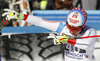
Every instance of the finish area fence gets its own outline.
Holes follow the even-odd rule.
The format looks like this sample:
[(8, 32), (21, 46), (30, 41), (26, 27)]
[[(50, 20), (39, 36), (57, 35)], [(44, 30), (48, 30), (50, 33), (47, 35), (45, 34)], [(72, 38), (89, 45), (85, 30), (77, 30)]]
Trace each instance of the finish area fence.
[[(57, 45), (57, 46), (53, 44), (53, 39), (47, 39), (47, 37), (50, 33), (54, 33), (54, 34), (56, 33), (52, 31), (47, 29), (36, 26), (32, 25), (34, 26), (17, 27), (2, 27), (4, 28), (0, 31), (3, 33), (0, 38), (1, 50), (1, 61), (63, 61), (64, 56), (63, 51), (63, 45)], [(32, 15), (42, 17), (43, 19), (55, 21), (66, 21), (66, 17), (69, 11), (65, 10), (33, 10), (32, 13)], [(100, 11), (98, 10), (86, 10), (87, 14), (87, 21), (86, 25), (90, 26), (97, 30), (97, 34), (100, 35), (100, 26), (99, 28), (100, 22)], [(93, 57), (93, 61), (98, 61), (100, 60), (99, 56), (100, 58), (100, 38), (97, 38), (96, 42), (95, 43), (95, 49)]]

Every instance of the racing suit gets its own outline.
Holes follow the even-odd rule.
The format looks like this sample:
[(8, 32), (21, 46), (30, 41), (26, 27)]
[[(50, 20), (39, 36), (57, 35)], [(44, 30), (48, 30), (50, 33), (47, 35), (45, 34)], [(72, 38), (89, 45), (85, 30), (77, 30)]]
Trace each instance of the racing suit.
[[(92, 61), (93, 52), (95, 47), (95, 42), (96, 38), (86, 38), (84, 39), (80, 39), (68, 40), (68, 43), (64, 43), (64, 47), (65, 53), (64, 52), (65, 58), (64, 60), (67, 61)], [(30, 15), (25, 15), (24, 13), (25, 18), (23, 20), (28, 22), (34, 25), (42, 27), (53, 31), (56, 32), (61, 35), (64, 34), (66, 34), (72, 36), (68, 28), (67, 27), (65, 22), (59, 21), (51, 21), (43, 19), (42, 18)], [(90, 27), (85, 25), (83, 29), (80, 34), (79, 34), (76, 36), (74, 37), (78, 37), (91, 36), (96, 35), (96, 30)]]

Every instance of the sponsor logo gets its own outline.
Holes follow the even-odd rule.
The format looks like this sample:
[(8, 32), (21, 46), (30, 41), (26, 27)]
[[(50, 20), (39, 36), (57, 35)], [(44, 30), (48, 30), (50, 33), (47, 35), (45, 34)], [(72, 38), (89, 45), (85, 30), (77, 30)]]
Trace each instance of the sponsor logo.
[(76, 24), (80, 21), (79, 20), (75, 20), (71, 18), (69, 18), (70, 22), (74, 24)]
[(66, 56), (71, 58), (78, 59), (83, 59), (83, 54), (73, 52), (67, 51), (66, 52)]
[(53, 21), (42, 19), (44, 21), (52, 23), (59, 23), (61, 21)]

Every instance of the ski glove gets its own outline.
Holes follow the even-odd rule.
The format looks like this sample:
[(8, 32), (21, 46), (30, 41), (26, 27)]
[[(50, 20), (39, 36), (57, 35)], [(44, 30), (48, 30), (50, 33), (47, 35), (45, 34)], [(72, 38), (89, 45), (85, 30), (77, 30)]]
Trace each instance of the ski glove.
[(24, 14), (22, 14), (10, 9), (4, 9), (4, 11), (7, 11), (1, 15), (4, 17), (5, 15), (7, 20), (16, 19), (20, 20), (24, 19)]
[(48, 34), (50, 35), (46, 38), (53, 38), (53, 41), (55, 45), (58, 45), (62, 43), (69, 43), (67, 42), (68, 40), (70, 38), (65, 35), (60, 36), (53, 34)]
[(66, 35), (62, 35), (61, 38), (58, 39), (59, 42), (64, 43), (68, 43), (69, 36), (68, 38)]
[(61, 44), (58, 40), (60, 37), (61, 39), (61, 36), (53, 34), (52, 32), (51, 34), (48, 34), (50, 35), (46, 38), (50, 39), (48, 38), (53, 38), (54, 45), (58, 45)]

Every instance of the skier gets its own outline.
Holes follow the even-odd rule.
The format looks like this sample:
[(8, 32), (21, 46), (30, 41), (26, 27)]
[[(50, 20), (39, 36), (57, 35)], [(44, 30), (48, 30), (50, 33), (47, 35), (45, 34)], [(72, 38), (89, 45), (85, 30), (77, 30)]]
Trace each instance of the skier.
[[(9, 9), (5, 9), (3, 10), (8, 12), (6, 12), (1, 16), (7, 16), (8, 20), (12, 19), (16, 19), (23, 20), (34, 25), (42, 27), (53, 31), (58, 33), (58, 34), (62, 36), (60, 37), (58, 37), (56, 38), (58, 43), (60, 42), (64, 42), (65, 57), (64, 57), (65, 59), (63, 60), (68, 61), (92, 61), (93, 52), (95, 47), (95, 42), (96, 38), (92, 38), (78, 39), (69, 39), (69, 35), (71, 37), (78, 37), (91, 36), (96, 35), (96, 30), (86, 25), (87, 19), (87, 13), (81, 8), (75, 8), (73, 9), (69, 12), (67, 16), (66, 23), (65, 23), (61, 21), (52, 21), (43, 19), (39, 17), (30, 15), (24, 14), (19, 13), (19, 14), (15, 11)], [(58, 40), (63, 37), (67, 38), (63, 41), (62, 39), (62, 41)], [(62, 34), (67, 34), (63, 36), (62, 35)]]

